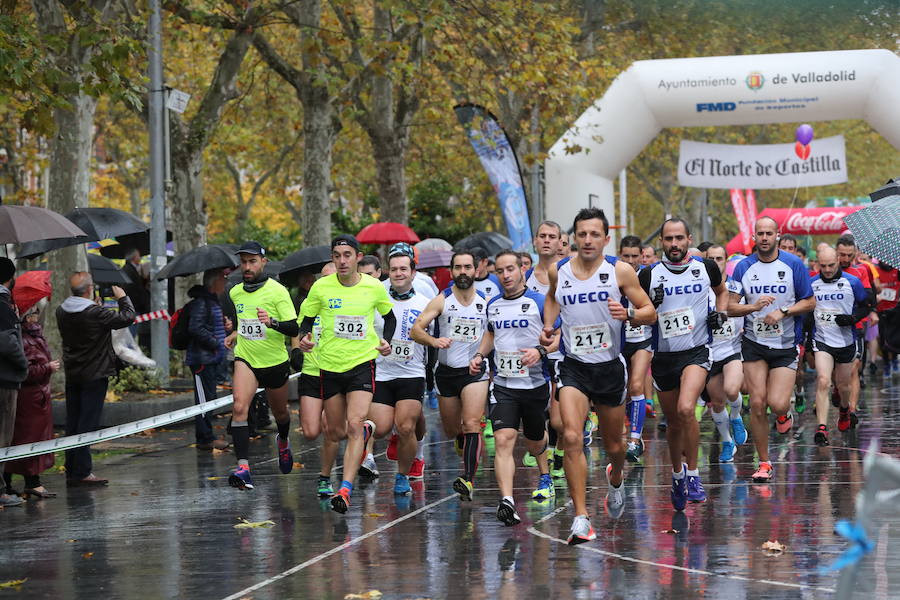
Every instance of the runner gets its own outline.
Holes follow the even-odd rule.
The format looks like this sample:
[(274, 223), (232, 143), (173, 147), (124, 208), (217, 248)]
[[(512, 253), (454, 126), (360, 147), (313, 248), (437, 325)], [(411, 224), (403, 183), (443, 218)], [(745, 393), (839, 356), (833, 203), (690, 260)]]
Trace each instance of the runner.
[[(454, 284), (432, 300), (416, 321), (411, 332), (412, 339), (423, 346), (438, 349), (438, 365), (434, 375), (443, 429), (448, 438), (455, 439), (457, 453), (462, 454), (464, 466), (463, 474), (454, 481), (453, 488), (463, 500), (471, 501), (474, 493), (473, 484), (482, 448), (481, 423), (484, 414), (488, 383), (486, 372), (476, 375), (469, 374), (469, 362), (477, 351), (486, 327), (486, 298), (474, 288), (476, 270), (474, 257), (471, 251), (460, 250), (451, 257), (451, 270)], [(434, 336), (425, 331), (435, 319), (439, 319)]]
[[(798, 414), (802, 414), (805, 410), (806, 401), (804, 383), (804, 374), (802, 366), (804, 362), (805, 344), (801, 343), (798, 348), (800, 365), (797, 370), (794, 389), (794, 406)], [(802, 258), (799, 252), (800, 248), (796, 237), (791, 234), (781, 234), (779, 241), (779, 249)]]
[(829, 392), (834, 374), (836, 384), (841, 390), (841, 402), (838, 429), (843, 431), (856, 426), (858, 419), (856, 414), (850, 410), (851, 382), (854, 378), (853, 367), (858, 350), (857, 335), (854, 325), (868, 314), (870, 309), (869, 296), (858, 278), (841, 270), (835, 250), (828, 248), (818, 252), (820, 273), (812, 279), (812, 288), (816, 299), (815, 318), (813, 329), (813, 348), (817, 375), (816, 398), (816, 411), (818, 419), (818, 428), (813, 439), (818, 446), (829, 446), (827, 427), (829, 404)]
[(897, 357), (889, 351), (885, 344), (885, 338), (891, 334), (891, 323), (883, 318), (885, 313), (896, 308), (900, 294), (900, 278), (898, 278), (898, 270), (885, 262), (879, 261), (877, 266), (882, 284), (882, 289), (878, 296), (878, 301), (876, 309), (879, 316), (878, 335), (878, 340), (883, 363), (883, 376), (887, 378), (900, 369), (900, 365), (897, 364)]
[[(706, 386), (712, 413), (712, 418), (720, 435), (721, 448), (719, 458), (720, 463), (733, 462), (736, 446), (744, 444), (747, 440), (747, 433), (741, 416), (742, 400), (740, 393), (744, 379), (742, 366), (741, 345), (742, 319), (731, 316), (721, 327), (712, 330), (712, 344), (710, 348), (712, 364)], [(707, 257), (717, 265), (729, 291), (734, 287), (730, 279), (726, 274), (727, 257), (725, 247), (714, 244), (707, 249)], [(711, 292), (709, 301), (712, 308), (717, 301)]]
[[(727, 320), (725, 312), (728, 304), (727, 290), (721, 272), (715, 262), (688, 254), (692, 240), (688, 224), (680, 218), (669, 218), (663, 224), (659, 232), (664, 256), (662, 261), (641, 271), (638, 276), (644, 290), (649, 294), (659, 317), (653, 330), (654, 350), (651, 366), (655, 388), (668, 425), (666, 434), (673, 471), (670, 498), (675, 511), (682, 511), (688, 502), (699, 503), (707, 500), (698, 470), (699, 424), (695, 416), (697, 401), (704, 389), (711, 365), (710, 348), (711, 330), (720, 329)], [(715, 295), (715, 308), (710, 311), (710, 294)]]
[(566, 258), (570, 256), (570, 241), (569, 234), (565, 232), (561, 232), (560, 236), (559, 245), (559, 249), (557, 255), (559, 259)]
[[(795, 255), (778, 250), (778, 224), (770, 217), (760, 217), (753, 226), (756, 253), (740, 261), (733, 272), (728, 309), (729, 316), (744, 317), (744, 333), (741, 346), (744, 363), (744, 375), (750, 395), (751, 415), (751, 430), (759, 461), (759, 467), (752, 477), (754, 482), (767, 482), (773, 477), (773, 468), (769, 459), (767, 407), (776, 415), (776, 427), (779, 433), (786, 434), (791, 430), (793, 419), (790, 409), (790, 393), (795, 382), (798, 363), (797, 345), (802, 342), (802, 315), (813, 310), (815, 306), (809, 275), (801, 260)], [(746, 304), (740, 302), (742, 297)]]
[[(439, 290), (432, 278), (416, 269), (414, 270), (415, 276), (413, 280), (413, 287), (417, 294), (430, 299), (438, 294)], [(413, 263), (418, 263), (418, 251), (408, 243), (401, 242), (391, 245), (387, 256), (391, 257), (403, 254), (411, 257)], [(386, 290), (390, 289), (391, 282), (389, 278), (382, 281)]]
[[(607, 218), (600, 208), (581, 209), (574, 219), (573, 230), (579, 253), (575, 258), (561, 261), (549, 270), (550, 290), (545, 300), (544, 321), (541, 344), (548, 346), (554, 342), (557, 319), (561, 317), (562, 347), (566, 357), (557, 367), (560, 384), (558, 394), (564, 430), (565, 472), (576, 515), (568, 539), (569, 544), (580, 544), (596, 538), (590, 522), (586, 501), (587, 467), (583, 446), (583, 425), (592, 404), (600, 416), (601, 432), (605, 449), (610, 461), (606, 469), (608, 485), (606, 508), (613, 518), (619, 518), (624, 510), (623, 473), (625, 450), (622, 438), (625, 414), (624, 402), (627, 391), (627, 368), (621, 354), (624, 322), (627, 318), (634, 324), (649, 324), (655, 320), (655, 312), (632, 267), (611, 257), (605, 257), (603, 251), (609, 240)], [(626, 308), (622, 302), (626, 297), (630, 307)]]
[(481, 247), (475, 247), (471, 249), (476, 262), (476, 273), (474, 281), (474, 288), (483, 295), (487, 301), (501, 294), (501, 287), (498, 279), (495, 274), (489, 271), (489, 258), (487, 252)]
[(278, 429), (277, 442), (279, 468), (283, 474), (291, 473), (293, 461), (289, 440), (290, 419), (287, 384), (290, 368), (285, 339), (298, 335), (297, 317), (289, 292), (281, 284), (265, 275), (263, 271), (268, 261), (264, 247), (256, 241), (247, 241), (235, 252), (240, 256), (243, 284), (232, 287), (228, 294), (235, 307), (238, 327), (225, 338), (225, 347), (234, 349), (233, 406), (231, 429), (237, 468), (229, 474), (228, 484), (239, 489), (253, 489), (249, 463), (249, 442), (248, 409), (258, 387), (264, 387)]
[[(314, 284), (301, 308), (300, 347), (307, 354), (316, 346), (311, 333), (316, 317), (320, 317), (321, 332), (316, 357), (320, 371), (320, 394), (324, 402), (326, 435), (335, 443), (347, 437), (343, 463), (343, 481), (338, 491), (331, 499), (332, 510), (343, 514), (348, 510), (355, 477), (364, 454), (365, 444), (374, 431), (374, 424), (366, 419), (375, 387), (375, 359), (378, 354), (389, 355), (392, 347), (383, 337), (392, 338), (396, 324), (388, 294), (376, 279), (357, 272), (358, 263), (362, 257), (357, 240), (351, 235), (339, 235), (331, 242), (332, 258), (338, 273), (321, 278)], [(376, 310), (385, 316), (384, 336), (379, 340), (373, 326), (374, 314)]]
[[(865, 266), (857, 263), (857, 248), (854, 236), (846, 234), (839, 237), (835, 247), (842, 272), (856, 276), (862, 284), (870, 298), (870, 306), (875, 306), (877, 290), (869, 269)], [(856, 413), (861, 389), (863, 385), (862, 361), (865, 350), (864, 339), (867, 320), (855, 322), (857, 351), (853, 366), (855, 376), (851, 382), (850, 387), (849, 409), (851, 413)], [(844, 404), (839, 392), (835, 397), (836, 404)], [(877, 323), (877, 315), (873, 314), (874, 317)]]

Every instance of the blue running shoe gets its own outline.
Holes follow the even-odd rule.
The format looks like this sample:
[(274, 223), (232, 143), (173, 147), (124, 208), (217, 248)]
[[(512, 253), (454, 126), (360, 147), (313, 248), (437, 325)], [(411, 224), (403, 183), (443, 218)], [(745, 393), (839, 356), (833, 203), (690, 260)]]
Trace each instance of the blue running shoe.
[(532, 492), (532, 499), (538, 501), (545, 501), (555, 496), (555, 490), (551, 476), (548, 474), (544, 474), (540, 476), (537, 489)]
[(748, 436), (747, 431), (744, 425), (742, 418), (738, 417), (730, 420), (732, 435), (735, 445), (739, 446), (744, 444), (747, 442)]
[(690, 503), (702, 503), (706, 501), (707, 497), (700, 478), (699, 476), (686, 476), (687, 484), (687, 498)]
[(278, 452), (278, 462), (281, 473), (288, 474), (292, 471), (293, 465), (293, 458), (289, 440), (282, 440), (279, 434), (276, 437)]
[(670, 492), (670, 496), (673, 507), (676, 511), (682, 511), (685, 509), (687, 502), (687, 487), (686, 466), (682, 464), (682, 471), (686, 475), (680, 479), (676, 479), (673, 474), (672, 483), (672, 487)]
[(252, 489), (254, 488), (251, 477), (249, 467), (245, 465), (240, 465), (232, 472), (229, 475), (228, 481), (231, 486), (242, 490), (247, 489)]
[(394, 494), (403, 495), (410, 494), (412, 490), (410, 485), (408, 476), (398, 473), (395, 475)]
[(719, 459), (719, 463), (728, 463), (733, 462), (736, 447), (734, 442), (730, 441), (723, 441), (721, 445), (721, 449)]

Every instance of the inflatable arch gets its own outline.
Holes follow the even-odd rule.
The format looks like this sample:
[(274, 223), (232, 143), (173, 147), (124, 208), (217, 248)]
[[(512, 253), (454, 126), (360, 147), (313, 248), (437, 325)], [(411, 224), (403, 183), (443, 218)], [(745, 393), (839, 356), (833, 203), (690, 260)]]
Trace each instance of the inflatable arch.
[(885, 49), (859, 50), (636, 61), (616, 78), (604, 96), (589, 107), (551, 148), (545, 164), (545, 218), (567, 225), (580, 207), (599, 206), (614, 221), (614, 179), (664, 127), (681, 127), (824, 121), (862, 118), (900, 151), (900, 120), (896, 109), (900, 98), (900, 57)]

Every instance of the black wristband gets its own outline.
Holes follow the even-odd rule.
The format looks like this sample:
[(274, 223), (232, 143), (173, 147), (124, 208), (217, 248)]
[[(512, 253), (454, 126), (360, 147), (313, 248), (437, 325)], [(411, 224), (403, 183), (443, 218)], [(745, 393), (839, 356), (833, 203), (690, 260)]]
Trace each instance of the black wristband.
[(534, 347), (539, 353), (542, 359), (546, 358), (548, 354), (546, 348), (545, 349), (542, 345), (538, 345)]

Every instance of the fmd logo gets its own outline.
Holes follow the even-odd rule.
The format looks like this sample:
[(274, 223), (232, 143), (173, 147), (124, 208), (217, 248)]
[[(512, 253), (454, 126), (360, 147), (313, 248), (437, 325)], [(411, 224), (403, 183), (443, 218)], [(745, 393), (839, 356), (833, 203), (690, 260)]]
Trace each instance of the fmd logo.
[(756, 91), (762, 88), (765, 82), (765, 78), (761, 72), (754, 71), (749, 73), (745, 79), (745, 83), (750, 90)]
[(728, 112), (736, 110), (736, 104), (733, 102), (721, 102), (717, 103), (696, 103), (696, 112)]

